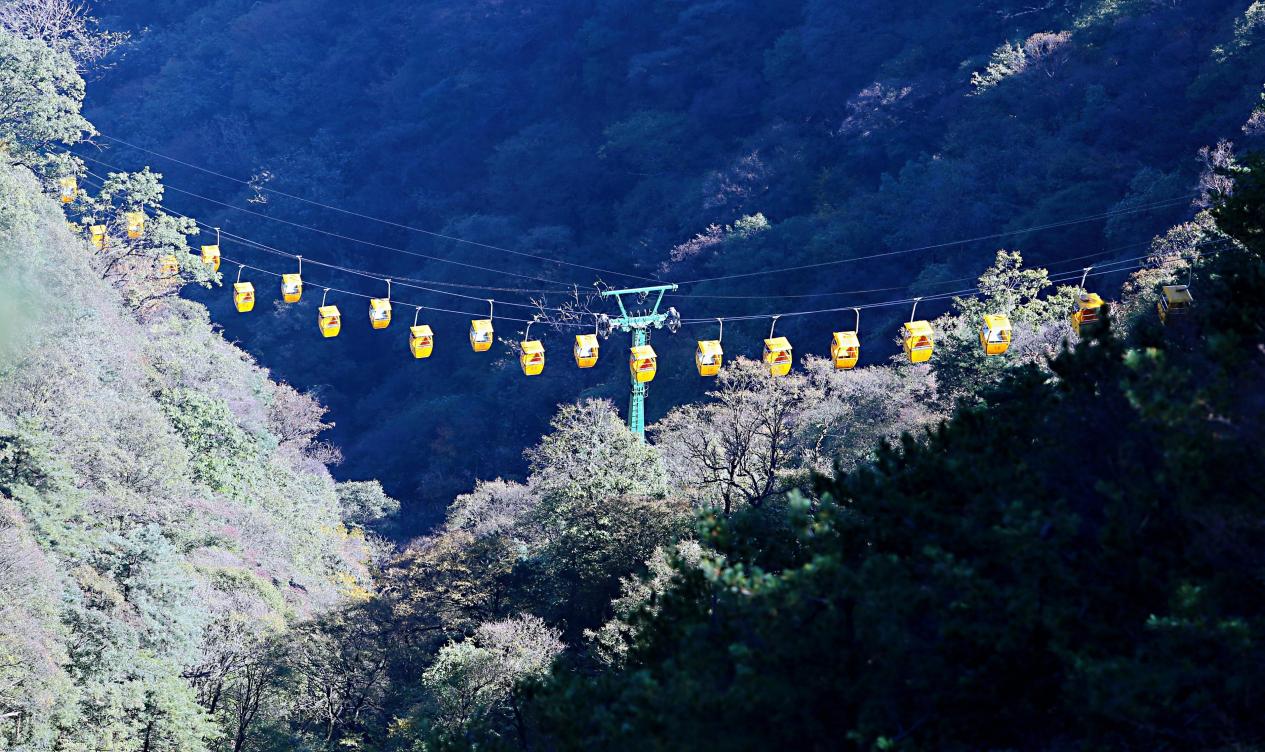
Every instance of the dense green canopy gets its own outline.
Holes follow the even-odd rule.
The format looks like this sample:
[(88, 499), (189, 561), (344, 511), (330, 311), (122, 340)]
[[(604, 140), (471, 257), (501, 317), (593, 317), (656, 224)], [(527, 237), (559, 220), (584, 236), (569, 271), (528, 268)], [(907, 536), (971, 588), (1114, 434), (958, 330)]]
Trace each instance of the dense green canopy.
[(1051, 362), (1052, 375), (1023, 366), (925, 439), (885, 449), (873, 466), (815, 485), (819, 501), (795, 496), (781, 518), (762, 514), (705, 520), (700, 536), (713, 546), (701, 565), (684, 567), (653, 613), (632, 619), (638, 630), (624, 667), (592, 676), (560, 668), (539, 698), (563, 749), (1085, 749), (1246, 749), (1265, 743), (1265, 725), (1253, 699), (1265, 688), (1265, 602), (1255, 596), (1265, 575), (1265, 491), (1254, 475), (1265, 459), (1260, 373), (1265, 364), (1265, 159), (1256, 157), (1230, 202), (1215, 212), (1219, 225), (1242, 244), (1194, 269), (1195, 309), (1164, 329), (1150, 316), (1138, 328), (1083, 341)]

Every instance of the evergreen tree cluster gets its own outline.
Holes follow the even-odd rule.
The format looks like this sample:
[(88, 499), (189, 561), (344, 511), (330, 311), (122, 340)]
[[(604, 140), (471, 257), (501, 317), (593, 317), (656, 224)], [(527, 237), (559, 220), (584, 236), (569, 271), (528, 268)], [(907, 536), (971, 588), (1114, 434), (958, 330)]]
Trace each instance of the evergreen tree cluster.
[(819, 477), (809, 495), (792, 495), (781, 517), (748, 514), (704, 518), (699, 537), (708, 544), (700, 562), (681, 561), (654, 609), (634, 613), (625, 632), (634, 635), (619, 669), (587, 675), (560, 664), (537, 696), (559, 749), (766, 749), (781, 745), (799, 749), (1255, 749), (1265, 742), (1265, 727), (1253, 701), (1265, 673), (1265, 614), (1256, 593), (1265, 567), (1260, 551), (1265, 494), (1253, 474), (1265, 458), (1260, 374), (1265, 358), (1265, 160), (1258, 156), (1240, 173), (1234, 196), (1214, 213), (1218, 227), (1239, 241), (1236, 250), (1195, 266), (1193, 277), (1198, 303), (1188, 316), (1161, 327), (1153, 313), (1130, 330), (1085, 339), (1041, 367), (1021, 365), (925, 437), (883, 447), (874, 464), (834, 478)]

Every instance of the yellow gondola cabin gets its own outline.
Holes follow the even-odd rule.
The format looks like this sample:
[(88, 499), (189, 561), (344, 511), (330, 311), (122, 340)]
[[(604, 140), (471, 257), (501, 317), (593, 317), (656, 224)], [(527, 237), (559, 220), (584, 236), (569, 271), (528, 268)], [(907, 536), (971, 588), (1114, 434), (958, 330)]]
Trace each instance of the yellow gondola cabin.
[(579, 368), (585, 369), (594, 367), (598, 361), (600, 349), (598, 338), (596, 334), (581, 334), (575, 336), (575, 341), (573, 352), (576, 363)]
[(999, 315), (985, 315), (983, 325), (979, 331), (979, 340), (982, 348), (987, 356), (1001, 355), (1007, 351), (1012, 338), (1012, 326), (1007, 316), (998, 314)]
[(1169, 316), (1183, 316), (1193, 304), (1193, 298), (1187, 285), (1167, 285), (1162, 287), (1161, 296), (1157, 305), (1157, 309), (1161, 322), (1167, 324)]
[(723, 364), (723, 349), (720, 340), (700, 340), (697, 344), (695, 358), (697, 373), (704, 377), (717, 376)]
[(243, 313), (252, 311), (255, 305), (255, 291), (252, 283), (248, 282), (238, 282), (233, 285), (234, 297), (234, 303), (238, 312)]
[(205, 245), (201, 247), (201, 259), (204, 264), (212, 267), (213, 271), (219, 271), (221, 262), (220, 246), (216, 245)]
[(653, 381), (657, 372), (657, 355), (651, 345), (641, 345), (630, 348), (630, 371), (635, 381), (639, 383), (647, 383)]
[(318, 320), (319, 328), (323, 337), (328, 338), (336, 337), (340, 333), (341, 327), (341, 316), (338, 307), (334, 305), (322, 305), (318, 310)]
[(385, 298), (374, 298), (370, 300), (369, 318), (373, 329), (383, 329), (388, 327), (391, 320), (392, 308), (390, 300)]
[(414, 358), (419, 359), (429, 358), (433, 352), (433, 333), (430, 325), (415, 325), (410, 327), (409, 346), (410, 351)]
[(763, 362), (767, 365), (772, 376), (785, 376), (790, 372), (793, 360), (792, 355), (792, 348), (786, 337), (775, 337), (764, 340)]
[(832, 363), (836, 370), (846, 370), (854, 368), (859, 361), (859, 339), (855, 331), (833, 332), (832, 342), (830, 351)]
[(545, 362), (545, 354), (542, 342), (538, 340), (528, 340), (521, 342), (520, 365), (524, 375), (529, 376), (539, 375), (543, 370)]
[(283, 300), (287, 303), (296, 303), (300, 301), (302, 294), (303, 286), (301, 274), (295, 273), (282, 274), (281, 288)]
[(1093, 331), (1102, 324), (1101, 309), (1105, 302), (1097, 293), (1082, 293), (1077, 300), (1077, 310), (1071, 315), (1071, 323), (1073, 328), (1079, 336)]
[(60, 199), (61, 203), (66, 204), (73, 202), (77, 196), (78, 192), (76, 178), (72, 177), (65, 177), (58, 180)]
[(125, 217), (127, 229), (127, 234), (130, 239), (137, 239), (143, 236), (145, 223), (145, 216), (143, 212), (137, 211), (125, 213)]
[(89, 226), (90, 241), (97, 250), (104, 250), (107, 242), (107, 229), (105, 225), (99, 224)]
[(901, 334), (903, 349), (912, 363), (920, 363), (928, 361), (932, 356), (934, 345), (932, 328), (928, 321), (922, 320), (906, 322), (902, 327)]
[(491, 319), (476, 319), (471, 321), (471, 326), (469, 332), (469, 340), (473, 350), (476, 352), (484, 352), (491, 348), (494, 338), (494, 331)]
[(165, 276), (173, 276), (179, 274), (179, 262), (176, 256), (172, 255), (164, 255), (158, 259), (159, 273)]

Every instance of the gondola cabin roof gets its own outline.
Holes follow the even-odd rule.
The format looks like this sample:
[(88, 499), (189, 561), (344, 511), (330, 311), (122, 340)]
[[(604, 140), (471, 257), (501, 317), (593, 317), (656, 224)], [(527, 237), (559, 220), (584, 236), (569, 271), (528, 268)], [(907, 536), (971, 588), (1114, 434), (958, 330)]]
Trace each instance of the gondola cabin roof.
[(718, 357), (723, 355), (723, 350), (720, 342), (716, 340), (699, 340), (697, 347), (697, 354), (704, 358), (711, 358)]
[(909, 322), (904, 324), (904, 330), (907, 337), (932, 337), (934, 333), (932, 328), (929, 322), (924, 320)]
[(840, 347), (859, 347), (859, 339), (855, 331), (842, 331), (833, 333), (833, 339), (835, 344)]
[(657, 354), (651, 345), (642, 345), (640, 346), (635, 346), (631, 348), (631, 358), (637, 360), (657, 359)]
[(984, 326), (991, 331), (996, 332), (1009, 330), (1012, 328), (1010, 320), (1007, 316), (999, 314), (986, 314), (984, 317)]
[(1179, 307), (1188, 305), (1193, 302), (1193, 298), (1187, 285), (1167, 285), (1162, 287), (1162, 293), (1169, 306)]

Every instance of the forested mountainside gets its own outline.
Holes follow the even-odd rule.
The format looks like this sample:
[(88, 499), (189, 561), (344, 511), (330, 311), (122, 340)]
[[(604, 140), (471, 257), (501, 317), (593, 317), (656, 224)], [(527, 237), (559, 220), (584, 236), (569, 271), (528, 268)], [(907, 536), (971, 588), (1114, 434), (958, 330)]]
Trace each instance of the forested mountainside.
[[(1125, 299), (1119, 309), (1141, 315), (1112, 335), (1087, 338), (1042, 366), (1022, 365), (924, 438), (884, 447), (875, 463), (850, 474), (818, 479), (810, 494), (792, 495), (776, 514), (762, 508), (704, 519), (698, 531), (705, 550), (626, 596), (616, 631), (626, 652), (600, 671), (569, 670), (562, 664), (531, 696), (551, 737), (560, 749), (1206, 749), (1261, 749), (1265, 728), (1251, 698), (1261, 689), (1265, 657), (1257, 636), (1265, 622), (1257, 592), (1265, 566), (1261, 553), (1264, 493), (1243, 471), (1265, 459), (1260, 371), (1265, 364), (1265, 160), (1258, 156), (1239, 176), (1235, 197), (1215, 212), (1218, 227), (1243, 243), (1240, 250), (1197, 263), (1191, 271), (1202, 299), (1188, 320), (1160, 323), (1147, 299)], [(1145, 290), (1154, 278), (1134, 279)]]
[[(214, 329), (204, 306), (176, 297), (178, 283), (153, 275), (153, 259), (172, 248), (186, 249), (176, 223), (156, 221), (150, 239), (96, 255), (32, 171), (46, 176), (60, 161), (34, 146), (62, 137), (71, 143), (86, 124), (77, 115), (82, 86), (70, 56), (0, 30), (0, 155), (0, 447), (0, 749), (119, 750), (201, 749), (222, 719), (244, 708), (223, 677), (246, 655), (298, 622), (371, 591), (370, 560), (384, 548), (365, 535), (363, 525), (392, 506), (377, 484), (336, 484), (325, 467), (337, 452), (322, 440), (324, 408), (289, 385), (278, 382)], [(115, 184), (113, 199), (123, 208), (154, 185)], [(190, 279), (207, 275), (187, 264)]]
[[(107, 0), (97, 6), (110, 28), (133, 31), (133, 41), (92, 85), (87, 111), (103, 133), (193, 164), (365, 215), (517, 251), (675, 282), (738, 274), (751, 276), (686, 286), (670, 301), (688, 319), (836, 307), (954, 289), (987, 267), (1000, 245), (1044, 266), (1093, 254), (1099, 262), (1141, 256), (1152, 236), (1190, 215), (1185, 202), (1158, 203), (1193, 191), (1200, 169), (1197, 151), (1227, 138), (1242, 146), (1262, 130), (1261, 116), (1249, 123), (1265, 82), (1265, 9), (1260, 2), (1115, 0), (887, 3), (797, 0), (470, 2), (175, 0), (165, 3)], [(223, 294), (206, 299), (228, 332), (300, 388), (317, 390), (330, 408), (347, 478), (379, 477), (405, 503), (404, 528), (420, 531), (477, 478), (525, 472), (520, 454), (544, 429), (556, 406), (578, 393), (624, 401), (624, 370), (610, 358), (588, 373), (549, 368), (548, 378), (524, 385), (508, 357), (489, 369), (486, 359), (442, 347), (423, 369), (386, 337), (358, 331), (318, 349), (310, 343), (311, 300), (300, 315), (233, 317)], [(249, 215), (172, 190), (166, 200), (178, 210), (274, 247), (383, 274), (503, 288), (549, 288), (542, 280), (630, 285), (638, 280), (562, 266), (410, 231), (270, 194), (101, 138), (89, 156), (131, 171), (152, 163), (173, 185), (213, 200), (364, 241), (494, 269), (495, 274), (409, 256)], [(652, 421), (705, 391), (688, 363), (702, 324), (654, 341), (665, 360), (648, 407)], [(762, 269), (862, 257), (1133, 209), (1132, 213), (903, 255), (767, 277)], [(838, 322), (826, 317), (781, 322), (801, 352), (823, 352)], [(861, 333), (868, 353), (891, 353), (892, 332), (905, 311), (886, 309), (869, 314)], [(730, 352), (755, 355), (768, 323), (731, 323)], [(477, 314), (482, 303), (396, 288), (399, 299)], [(281, 272), (288, 262), (225, 240), (225, 254)], [(430, 322), (442, 342), (463, 338), (463, 317), (436, 314)], [(372, 281), (326, 273), (322, 283), (380, 295)], [(564, 349), (566, 337), (545, 333), (547, 347)], [(495, 292), (524, 304), (538, 294)], [(444, 288), (483, 298), (494, 294), (472, 289)], [(377, 451), (402, 444), (412, 453)]]
[[(285, 650), (253, 652), (227, 681), (261, 709), (222, 728), (233, 749), (504, 750), (833, 749), (882, 750), (1261, 749), (1265, 726), (1253, 701), (1265, 676), (1261, 599), (1263, 493), (1243, 472), (1265, 461), (1260, 373), (1265, 361), (1265, 161), (1257, 156), (1219, 176), (1236, 181), (1229, 202), (1154, 241), (1152, 264), (1133, 275), (1102, 329), (1064, 347), (1066, 305), (1037, 298), (1045, 272), (1022, 269), (1004, 252), (983, 279), (984, 300), (955, 300), (955, 313), (934, 322), (945, 348), (933, 366), (871, 366), (842, 374), (811, 360), (802, 374), (773, 379), (761, 364), (740, 360), (727, 368), (709, 400), (676, 410), (656, 427), (653, 445), (638, 443), (609, 403), (589, 400), (562, 407), (531, 452), (526, 482), (488, 481), (456, 499), (436, 533), (411, 545), (379, 572), (375, 596), (323, 614), (280, 638)], [(971, 346), (981, 305), (1021, 320), (1015, 358), (988, 359)], [(1194, 308), (1158, 321), (1159, 286), (1187, 281), (1198, 295)], [(938, 377), (955, 386), (960, 407), (950, 415), (935, 412)], [(898, 443), (878, 440), (905, 429)]]
[[(716, 52), (770, 35), (793, 51), (831, 28), (873, 64), (933, 20), (947, 38), (925, 48), (945, 56), (982, 28), (1067, 28), (996, 48), (954, 71), (979, 73), (936, 100), (948, 134), (978, 105), (975, 137), (994, 140), (1041, 98), (1026, 92), (1143, 39), (1170, 38), (1177, 18), (1197, 51), (1171, 65), (1236, 95), (1216, 98), (1187, 83), (1179, 100), (1205, 103), (1206, 122), (1170, 164), (1123, 135), (1110, 165), (1122, 175), (1152, 169), (1178, 197), (1082, 172), (1060, 173), (1095, 136), (1043, 156), (1043, 175), (1001, 224), (1095, 216), (1095, 220), (896, 258), (900, 295), (967, 273), (975, 286), (925, 311), (936, 347), (930, 362), (885, 356), (892, 322), (867, 309), (862, 367), (843, 371), (808, 346), (780, 378), (741, 345), (763, 331), (726, 330), (726, 367), (704, 386), (683, 387), (689, 357), (664, 336), (660, 412), (642, 443), (603, 393), (623, 392), (624, 358), (585, 378), (553, 363), (548, 389), (568, 389), (560, 407), (528, 411), (552, 392), (508, 385), (493, 405), (506, 445), (473, 428), (487, 390), (523, 376), (453, 354), (459, 368), (419, 377), (400, 340), (371, 339), (362, 318), (331, 342), (317, 335), (311, 302), (269, 310), (263, 283), (254, 312), (225, 310), (233, 263), (216, 270), (192, 250), (225, 215), (169, 208), (178, 191), (160, 171), (100, 168), (128, 155), (80, 113), (86, 91), (122, 103), (129, 70), (200, 12), (177, 3), (153, 9), (155, 28), (130, 43), (117, 35), (125, 3), (102, 26), (61, 0), (0, 0), (0, 600), (0, 750), (198, 752), (795, 748), (877, 750), (1265, 749), (1265, 725), (1255, 705), (1265, 673), (1261, 489), (1250, 472), (1264, 463), (1265, 157), (1215, 139), (1238, 133), (1251, 144), (1265, 110), (1251, 111), (1261, 9), (1149, 3), (1070, 5), (1005, 16), (963, 7), (910, 19), (857, 7), (858, 29), (819, 22), (827, 6), (805, 5), (798, 25), (754, 4), (663, 5), (635, 46), (653, 46), (670, 21), (702, 33), (739, 11), (749, 24), (716, 36)], [(826, 229), (873, 224), (900, 231), (898, 206), (877, 210), (907, 173), (989, 151), (959, 131), (956, 150), (899, 156), (901, 178), (874, 166), (870, 206), (830, 204), (849, 147), (797, 146), (818, 186), (777, 212), (743, 215), (642, 269), (712, 277), (763, 263), (851, 257), (861, 246), (814, 242)], [(641, 17), (579, 3), (554, 6), (435, 5), (427, 19), (470, 33), (493, 18), (483, 52), (534, 32), (543, 47), (505, 48), (503, 61), (540, 65), (552, 36), (526, 22), (545, 12), (609, 47), (557, 43), (594, 82)], [(458, 487), (433, 531), (394, 546), (371, 531), (392, 531), (399, 504), (375, 481), (336, 482), (329, 468), (355, 454), (357, 467), (407, 465), (415, 482)], [(357, 410), (392, 402), (390, 429), (335, 446), (321, 402), (272, 373), (313, 369), (334, 401), (346, 395), (330, 375), (356, 364)], [(965, 222), (958, 199), (1020, 178), (1007, 169), (920, 195), (955, 210), (908, 201), (909, 224)], [(379, 212), (373, 185), (345, 193), (342, 166), (304, 186), (304, 195)], [(235, 197), (254, 210), (333, 228), (328, 217), (264, 191)], [(336, 52), (356, 26), (387, 11), (339, 6), (318, 17)], [(728, 68), (701, 68), (659, 93), (689, 119), (708, 114), (666, 94), (709, 90)], [(1013, 335), (1003, 356), (986, 356), (978, 334), (985, 313), (1009, 316)], [(1096, 325), (1070, 326), (1068, 316), (1087, 287), (1108, 298)], [(248, 132), (249, 174), (276, 158), (280, 136)], [(256, 3), (236, 11), (299, 20), (312, 4)], [(846, 285), (822, 274), (766, 283), (769, 298), (811, 285)], [(114, 138), (161, 140), (159, 108)], [(622, 259), (594, 254), (577, 222), (570, 258), (608, 266)], [(796, 120), (769, 112), (790, 87), (767, 88), (755, 120)], [(1194, 305), (1164, 307), (1166, 285), (1192, 290)], [(285, 40), (288, 27), (272, 17), (255, 44)], [(437, 394), (399, 402), (406, 377)], [(224, 338), (218, 322), (245, 333), (253, 356)], [(494, 465), (527, 443), (519, 474)], [(1186, 132), (1153, 112), (1136, 123)], [(807, 325), (786, 329), (797, 343), (819, 336)], [(251, 27), (206, 21), (208, 36)], [(190, 86), (206, 73), (190, 69), (169, 79)], [(1165, 77), (1140, 65), (1137, 87)], [(295, 91), (313, 74), (292, 63)], [(360, 125), (373, 140), (395, 123)], [(618, 85), (601, 106), (625, 108)], [(703, 162), (664, 175), (705, 175)], [(261, 109), (251, 128), (279, 123)], [(670, 54), (644, 69), (673, 70)]]

